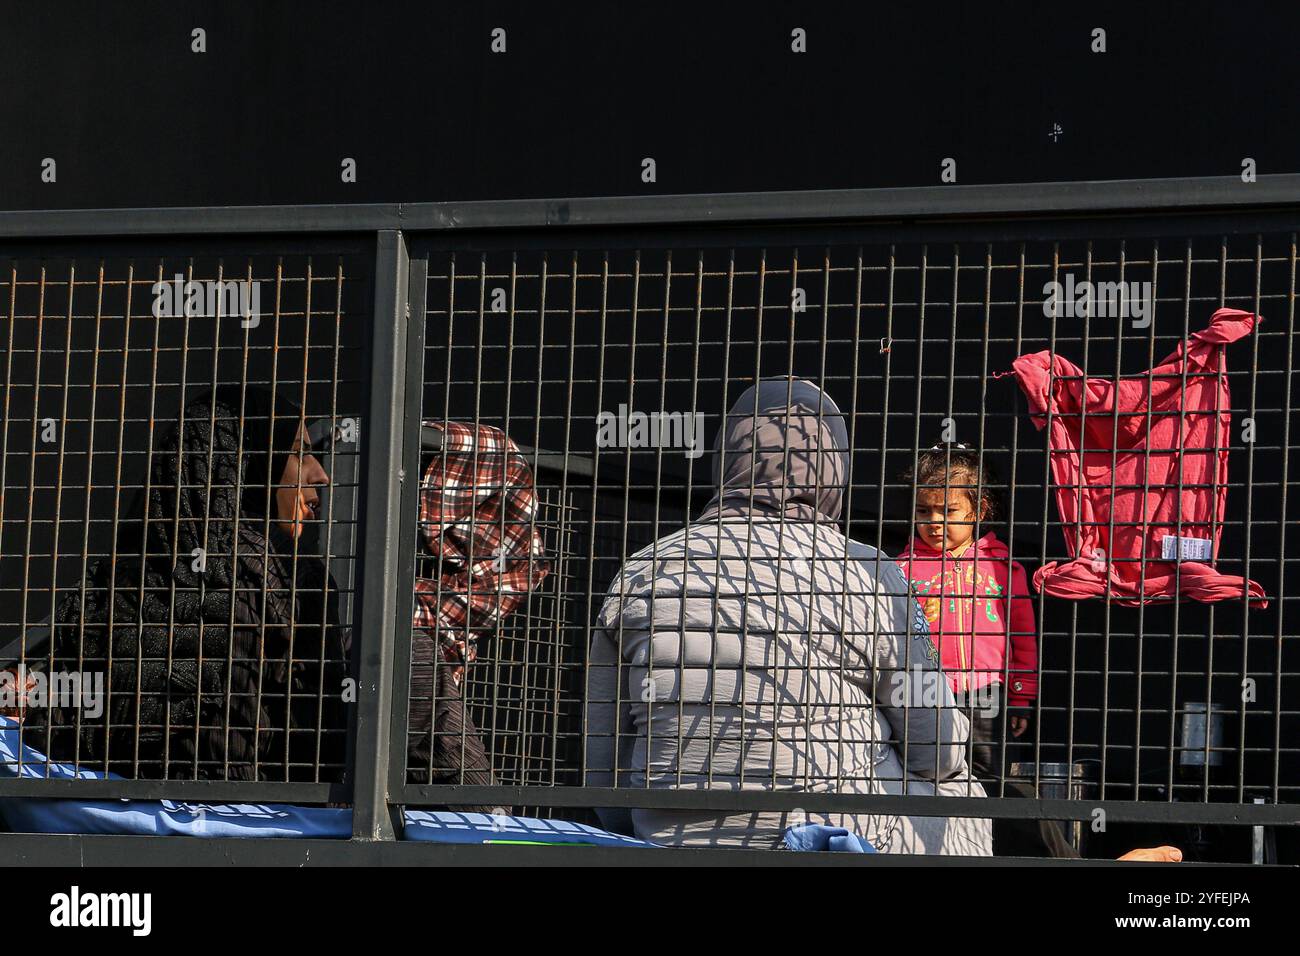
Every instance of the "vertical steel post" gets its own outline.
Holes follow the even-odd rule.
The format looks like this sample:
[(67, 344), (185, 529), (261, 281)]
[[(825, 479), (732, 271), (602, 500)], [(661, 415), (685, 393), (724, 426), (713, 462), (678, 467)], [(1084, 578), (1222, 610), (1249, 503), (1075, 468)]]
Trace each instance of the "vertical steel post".
[(408, 302), (408, 253), (401, 231), (387, 230), (377, 233), (373, 335), (370, 345), (369, 402), (363, 437), (364, 471), (363, 553), (360, 568), (358, 659), (357, 715), (353, 763), (353, 837), (362, 840), (391, 840), (396, 836), (388, 803), (396, 600), (401, 491), (403, 482), (401, 445), (407, 364)]
[(398, 562), (392, 579), (395, 607), (393, 626), (393, 656), (389, 673), (393, 674), (390, 740), (394, 742), (388, 761), (389, 793), (397, 791), (406, 784), (407, 730), (410, 707), (412, 620), (416, 552), (419, 533), (416, 519), (421, 478), (421, 440), (424, 409), (423, 396), (427, 306), (428, 262), (427, 255), (409, 262), (409, 284), (407, 302), (408, 330), (403, 340), (399, 358), (406, 363), (402, 403), (394, 407), (399, 410), (398, 433), (402, 440), (396, 451), (405, 478), (400, 489), (397, 546)]

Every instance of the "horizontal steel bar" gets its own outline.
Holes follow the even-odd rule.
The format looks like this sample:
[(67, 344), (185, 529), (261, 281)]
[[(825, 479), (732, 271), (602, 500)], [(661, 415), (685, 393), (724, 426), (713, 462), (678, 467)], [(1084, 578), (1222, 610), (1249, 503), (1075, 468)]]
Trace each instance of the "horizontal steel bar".
[(162, 799), (209, 802), (225, 801), (288, 802), (310, 804), (316, 803), (345, 802), (350, 799), (350, 787), (340, 783), (298, 783), (263, 781), (171, 780), (137, 780), (107, 779), (81, 780), (25, 778), (0, 778), (0, 797), (73, 798), (84, 800), (127, 799), (154, 800)]
[(1097, 808), (1105, 811), (1107, 822), (1138, 822), (1300, 825), (1300, 805), (1205, 803), (1150, 801), (1080, 800), (831, 793), (793, 791), (664, 790), (564, 787), (407, 785), (393, 799), (411, 806), (450, 805), (652, 808), (731, 812), (790, 811), (896, 813), (921, 816), (995, 817), (1002, 819), (1046, 819), (1091, 821)]
[(338, 205), (200, 207), (0, 211), (0, 238), (239, 233), (347, 233), (399, 229), (407, 231), (587, 226), (809, 221), (1115, 211), (1265, 207), (1300, 203), (1300, 174), (1261, 175), (1255, 183), (1243, 183), (1238, 176), (1102, 181), (711, 194)]
[[(0, 866), (93, 867), (160, 866), (377, 866), (674, 866), (689, 865), (726, 866), (884, 866), (888, 867), (1045, 865), (1074, 867), (1159, 866), (1164, 864), (1117, 863), (1112, 860), (1077, 860), (1004, 857), (970, 857), (905, 854), (805, 853), (739, 849), (676, 848), (670, 850), (577, 846), (521, 846), (303, 839), (204, 839), (144, 836), (0, 834)], [(1178, 868), (1193, 866), (1224, 868), (1224, 864), (1183, 863)]]

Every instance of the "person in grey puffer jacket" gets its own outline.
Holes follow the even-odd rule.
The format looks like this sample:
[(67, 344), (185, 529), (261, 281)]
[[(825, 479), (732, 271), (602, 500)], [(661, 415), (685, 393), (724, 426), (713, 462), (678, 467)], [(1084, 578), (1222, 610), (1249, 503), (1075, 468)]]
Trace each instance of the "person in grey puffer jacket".
[[(715, 498), (696, 521), (628, 558), (608, 590), (590, 645), (584, 781), (588, 786), (986, 796), (967, 769), (965, 754), (969, 726), (941, 675), (926, 621), (895, 562), (874, 548), (847, 538), (838, 527), (849, 470), (848, 436), (842, 413), (827, 394), (806, 380), (763, 379), (735, 402), (715, 442)], [(808, 821), (846, 827), (883, 852), (990, 855), (991, 831), (988, 819), (875, 813), (753, 812), (642, 809), (600, 812), (605, 825), (663, 845), (777, 848), (787, 825)]]

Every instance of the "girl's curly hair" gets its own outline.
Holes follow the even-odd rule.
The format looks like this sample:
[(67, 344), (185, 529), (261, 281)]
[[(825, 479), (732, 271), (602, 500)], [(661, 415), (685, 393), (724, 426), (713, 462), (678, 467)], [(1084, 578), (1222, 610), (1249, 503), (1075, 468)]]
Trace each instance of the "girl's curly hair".
[(987, 459), (981, 461), (980, 451), (949, 443), (920, 452), (914, 466), (900, 475), (900, 480), (909, 485), (914, 484), (917, 490), (935, 490), (954, 489), (966, 492), (970, 501), (974, 504), (978, 495), (979, 506), (976, 510), (982, 523), (996, 520), (1002, 512), (1000, 497), (997, 492), (997, 476)]

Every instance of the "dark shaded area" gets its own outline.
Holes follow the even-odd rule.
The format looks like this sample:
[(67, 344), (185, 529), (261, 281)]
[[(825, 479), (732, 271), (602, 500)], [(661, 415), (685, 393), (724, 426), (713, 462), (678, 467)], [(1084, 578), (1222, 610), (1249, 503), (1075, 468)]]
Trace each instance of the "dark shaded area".
[[(1300, 130), (1284, 114), (1300, 93), (1289, 38), (1297, 33), (1294, 7), (1241, 8), (1220, 4), (965, 5), (937, 11), (923, 5), (787, 4), (759, 11), (698, 4), (418, 4), (150, 2), (94, 5), (57, 1), (14, 5), (6, 14), (0, 70), (1, 206), (7, 209), (443, 200), (938, 185), (942, 159), (956, 158), (959, 184), (1238, 175), (1244, 157), (1254, 157), (1260, 174), (1300, 171)], [(357, 160), (357, 182), (340, 182), (344, 157)], [(206, 29), (207, 53), (190, 52), (194, 28)], [(1106, 29), (1107, 53), (1092, 54), (1092, 30)], [(491, 31), (506, 29), (506, 53), (491, 53)], [(794, 28), (806, 30), (807, 53), (790, 52)], [(57, 183), (41, 182), (45, 157), (57, 160)], [(641, 162), (656, 159), (657, 182), (642, 182)]]

